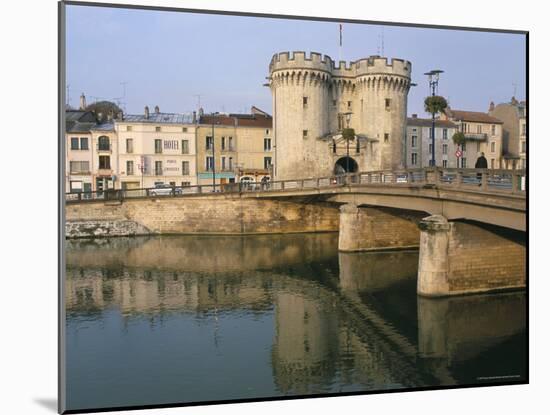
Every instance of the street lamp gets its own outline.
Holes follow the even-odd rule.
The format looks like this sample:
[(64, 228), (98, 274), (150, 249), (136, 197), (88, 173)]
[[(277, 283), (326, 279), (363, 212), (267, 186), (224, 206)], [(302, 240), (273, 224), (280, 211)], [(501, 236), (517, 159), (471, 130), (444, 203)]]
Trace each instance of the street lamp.
[[(424, 74), (428, 76), (429, 84), (433, 98), (435, 96), (439, 80), (439, 75), (445, 71), (436, 69), (431, 71)], [(435, 159), (435, 112), (432, 112), (432, 119), (431, 140), (432, 148), (431, 155), (430, 166), (436, 166)]]
[[(349, 155), (349, 144), (350, 140), (353, 140), (353, 136), (351, 139), (350, 137), (346, 135), (345, 140), (346, 138), (346, 144), (347, 148), (346, 153), (346, 173), (350, 174), (349, 173), (350, 171), (349, 162), (350, 158)], [(349, 130), (349, 125), (351, 120), (352, 112), (347, 112), (343, 114), (345, 116), (347, 129)]]

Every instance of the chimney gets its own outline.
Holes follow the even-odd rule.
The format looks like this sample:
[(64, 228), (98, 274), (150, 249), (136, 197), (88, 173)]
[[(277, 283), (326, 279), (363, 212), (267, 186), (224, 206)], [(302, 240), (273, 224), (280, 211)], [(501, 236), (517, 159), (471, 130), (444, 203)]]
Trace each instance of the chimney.
[(418, 118), (418, 115), (416, 114), (412, 114), (412, 118), (414, 119)]
[(489, 108), (489, 112), (490, 112), (494, 111), (495, 107), (495, 105), (493, 101), (491, 101), (490, 104)]
[(102, 112), (98, 112), (97, 114), (97, 118), (100, 123), (103, 121), (103, 114)]
[(196, 111), (193, 111), (192, 123), (195, 124), (197, 121), (197, 115)]
[(144, 112), (145, 119), (149, 119), (149, 108), (150, 107), (146, 106), (145, 105)]
[(155, 113), (155, 114), (159, 114), (160, 112), (159, 106), (157, 104), (154, 109)]
[(517, 105), (518, 103), (517, 99), (516, 99), (514, 95), (511, 99), (511, 104), (513, 105)]
[(86, 107), (86, 99), (84, 93), (82, 93), (80, 97), (80, 104), (79, 108), (80, 110), (84, 110)]

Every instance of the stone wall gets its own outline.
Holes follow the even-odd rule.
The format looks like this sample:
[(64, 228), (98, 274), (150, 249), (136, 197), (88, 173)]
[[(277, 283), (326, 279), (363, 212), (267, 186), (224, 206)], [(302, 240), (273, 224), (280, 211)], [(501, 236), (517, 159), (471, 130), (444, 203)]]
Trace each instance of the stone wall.
[[(136, 223), (135, 229), (146, 229), (152, 234), (255, 234), (338, 231), (339, 223), (339, 214), (338, 209), (327, 204), (305, 204), (274, 200), (242, 198), (238, 195), (227, 195), (223, 198), (218, 195), (175, 198), (142, 199), (128, 200), (118, 203), (90, 202), (66, 205), (67, 237), (91, 237), (89, 228), (97, 226), (96, 236), (109, 234), (108, 229), (122, 229), (129, 226), (128, 221)], [(83, 231), (80, 235), (77, 230)]]
[(413, 215), (408, 211), (385, 208), (373, 208), (359, 207), (353, 204), (347, 204), (340, 207), (340, 222), (339, 251), (361, 251), (411, 248), (419, 246), (420, 232), (415, 220), (426, 214)]
[(449, 222), (442, 216), (434, 214), (420, 223), (421, 232), (418, 277), (418, 293), (427, 296), (440, 296), (508, 289), (526, 288), (526, 259), (525, 234), (518, 231), (505, 230), (500, 228), (461, 222)]

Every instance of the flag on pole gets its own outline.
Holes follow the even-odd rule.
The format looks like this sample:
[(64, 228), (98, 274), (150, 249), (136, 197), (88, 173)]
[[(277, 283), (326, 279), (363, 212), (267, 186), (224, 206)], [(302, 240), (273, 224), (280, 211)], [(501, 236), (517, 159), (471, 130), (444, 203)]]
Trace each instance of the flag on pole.
[(342, 24), (339, 24), (339, 44), (341, 48), (342, 45)]

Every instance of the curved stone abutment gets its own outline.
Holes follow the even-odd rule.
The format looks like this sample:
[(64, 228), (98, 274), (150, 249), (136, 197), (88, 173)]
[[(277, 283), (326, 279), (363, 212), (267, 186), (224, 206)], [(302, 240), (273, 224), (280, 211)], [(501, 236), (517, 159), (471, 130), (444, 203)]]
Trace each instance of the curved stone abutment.
[(525, 233), (485, 225), (462, 222), (449, 222), (444, 216), (434, 215), (423, 219), (419, 224), (421, 230), (417, 292), (421, 295), (430, 296), (443, 296), (500, 290), (525, 288), (526, 280)]
[(419, 231), (415, 222), (409, 218), (405, 218), (390, 209), (380, 209), (365, 207), (360, 207), (354, 204), (345, 204), (340, 207), (339, 234), (339, 251), (347, 252), (379, 250), (417, 248), (419, 243)]

